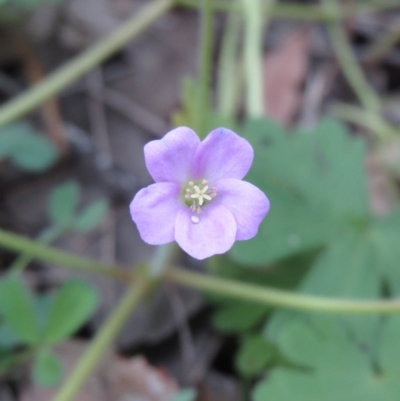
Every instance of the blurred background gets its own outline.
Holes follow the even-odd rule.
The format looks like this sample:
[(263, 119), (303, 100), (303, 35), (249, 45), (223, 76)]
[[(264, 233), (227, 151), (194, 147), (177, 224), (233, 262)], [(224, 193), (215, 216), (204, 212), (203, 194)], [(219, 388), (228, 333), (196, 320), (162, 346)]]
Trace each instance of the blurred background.
[[(397, 270), (399, 228), (395, 217), (386, 218), (397, 209), (400, 172), (400, 2), (387, 0), (307, 1), (262, 1), (260, 19), (249, 20), (242, 2), (214, 0), (208, 128), (227, 125), (248, 138), (256, 149), (256, 162), (248, 180), (260, 186), (271, 199), (272, 209), (256, 240), (237, 245), (230, 254), (202, 263), (180, 254), (179, 264), (192, 269), (259, 284), (314, 293), (319, 295), (374, 298), (394, 296), (400, 286)], [(76, 254), (102, 260), (111, 265), (131, 266), (151, 259), (155, 248), (142, 242), (127, 208), (135, 193), (152, 182), (144, 163), (143, 146), (178, 125), (194, 125), (201, 50), (201, 0), (180, 0), (110, 56), (25, 115), (9, 117), (0, 109), (0, 227)], [(166, 282), (152, 292), (130, 319), (76, 401), (168, 401), (178, 393), (182, 401), (288, 400), (277, 390), (254, 390), (263, 379), (267, 383), (271, 366), (320, 366), (280, 350), (273, 334), (266, 335), (265, 322), (286, 320), (282, 314), (277, 318), (268, 307), (223, 300)], [(78, 274), (89, 287), (81, 293), (88, 310), (51, 345), (51, 354), (37, 354), (28, 337), (10, 332), (6, 316), (24, 316), (11, 297), (18, 291), (31, 295), (39, 321), (54, 298), (78, 273), (0, 249), (0, 272), (22, 271), (18, 289), (4, 289), (0, 304), (0, 401), (51, 401), (56, 386), (66, 377), (119, 300), (125, 284), (101, 277)], [(151, 0), (0, 0), (0, 101), (3, 106), (44, 80), (58, 69), (105, 38), (150, 4)], [(389, 241), (381, 234), (379, 245), (389, 272), (361, 291), (357, 283), (371, 281), (369, 270), (385, 263), (368, 264), (376, 257), (352, 230), (368, 231), (369, 223), (379, 220), (377, 228), (392, 223)], [(255, 113), (247, 103), (249, 68), (246, 52), (251, 23), (261, 22), (258, 53), (261, 101)], [(359, 392), (334, 395), (335, 386), (342, 387), (345, 380), (328, 381), (322, 392), (301, 393), (302, 385), (279, 383), (305, 395), (297, 400), (364, 400), (362, 367), (348, 365), (347, 377), (357, 383)], [(375, 320), (358, 322), (353, 335), (368, 349), (370, 325), (378, 325)], [(351, 229), (338, 227), (339, 213), (351, 219)], [(391, 399), (383, 389), (373, 400), (397, 399), (399, 392)], [(349, 250), (337, 243), (337, 237), (346, 237)], [(325, 269), (303, 279), (317, 265)], [(393, 380), (397, 380), (400, 367), (393, 367)], [(325, 286), (326, 280), (337, 283), (337, 288)], [(326, 205), (332, 198), (336, 199), (327, 213)], [(333, 264), (351, 267), (334, 270)], [(396, 345), (387, 352), (398, 353)]]

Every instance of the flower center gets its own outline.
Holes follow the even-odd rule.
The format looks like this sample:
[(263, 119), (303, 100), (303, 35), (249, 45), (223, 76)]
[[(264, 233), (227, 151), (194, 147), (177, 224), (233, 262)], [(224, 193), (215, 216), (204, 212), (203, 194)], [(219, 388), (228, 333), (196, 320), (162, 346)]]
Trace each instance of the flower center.
[[(191, 181), (184, 188), (184, 196), (186, 205), (189, 206), (192, 212), (197, 212), (199, 215), (202, 211), (202, 207), (216, 197), (217, 193), (217, 189), (214, 187), (210, 188), (206, 179), (202, 180), (197, 182)], [(200, 219), (196, 216), (192, 216), (191, 220), (194, 223), (198, 223)]]

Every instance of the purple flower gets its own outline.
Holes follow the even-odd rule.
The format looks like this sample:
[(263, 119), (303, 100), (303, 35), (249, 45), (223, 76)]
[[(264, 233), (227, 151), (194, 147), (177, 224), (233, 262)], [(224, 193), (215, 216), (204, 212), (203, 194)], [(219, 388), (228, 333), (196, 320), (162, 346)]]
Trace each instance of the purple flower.
[(142, 239), (149, 244), (158, 245), (176, 241), (184, 251), (195, 258), (202, 259), (228, 251), (236, 240), (246, 240), (255, 236), (261, 222), (269, 210), (269, 200), (258, 188), (247, 182), (241, 180), (250, 169), (253, 159), (253, 150), (250, 143), (227, 128), (216, 128), (201, 142), (194, 131), (186, 127), (179, 127), (166, 134), (162, 139), (149, 142), (144, 149), (147, 168), (156, 183), (141, 190), (137, 193), (130, 205), (132, 219), (136, 223)]

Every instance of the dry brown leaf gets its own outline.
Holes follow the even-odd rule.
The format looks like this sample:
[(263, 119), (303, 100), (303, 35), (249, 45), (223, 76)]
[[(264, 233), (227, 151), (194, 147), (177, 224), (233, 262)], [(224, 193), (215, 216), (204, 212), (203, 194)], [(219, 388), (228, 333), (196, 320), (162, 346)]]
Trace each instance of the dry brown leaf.
[(264, 96), (265, 114), (269, 117), (284, 125), (289, 125), (298, 109), (301, 100), (300, 87), (306, 75), (308, 64), (308, 55), (310, 44), (310, 35), (308, 30), (301, 29), (290, 33), (279, 47), (271, 51), (265, 56), (263, 65), (264, 83)]
[(113, 362), (112, 368), (108, 369), (107, 381), (109, 382), (110, 395), (108, 400), (118, 400), (120, 401), (128, 399), (132, 401), (169, 401), (179, 390), (177, 383), (165, 370), (153, 367), (148, 363), (144, 357), (138, 356), (130, 359), (118, 358)]
[[(101, 361), (95, 371), (90, 377), (79, 392), (73, 401), (167, 401), (178, 392), (179, 388), (175, 379), (170, 376), (166, 370), (153, 367), (148, 363), (144, 357), (139, 356), (128, 359), (122, 358), (110, 352)], [(88, 344), (84, 342), (70, 341), (56, 347), (55, 352), (62, 361), (64, 369), (64, 380), (68, 377), (87, 348)], [(51, 401), (59, 389), (47, 389), (39, 387), (32, 383), (23, 390), (21, 401)]]

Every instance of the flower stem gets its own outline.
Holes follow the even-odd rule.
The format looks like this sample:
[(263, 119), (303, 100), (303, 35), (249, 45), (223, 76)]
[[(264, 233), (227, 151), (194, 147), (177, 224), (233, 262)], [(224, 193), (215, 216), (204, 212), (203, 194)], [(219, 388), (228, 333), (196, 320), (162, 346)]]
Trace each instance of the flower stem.
[[(234, 118), (236, 113), (236, 107), (238, 103), (239, 92), (243, 75), (237, 59), (237, 53), (240, 36), (240, 31), (242, 20), (238, 14), (230, 13), (222, 41), (222, 47), (219, 59), (217, 87), (218, 111), (225, 117)], [(237, 0), (231, 0), (236, 2)]]
[[(296, 4), (289, 4), (280, 2), (274, 6), (271, 10), (267, 10), (268, 6), (262, 8), (262, 12), (263, 14), (267, 13), (271, 18), (285, 18), (309, 21), (330, 21), (335, 20), (340, 17), (331, 14), (322, 7), (318, 5)], [(349, 4), (344, 4), (342, 8), (342, 17), (348, 17), (381, 11), (395, 9), (399, 9), (399, 3), (394, 1), (392, 2), (377, 2), (374, 4), (359, 4), (355, 5)], [(220, 11), (241, 13), (242, 9), (241, 7), (231, 0), (215, 0), (212, 4), (214, 11)], [(188, 7), (196, 8), (200, 5), (199, 0), (175, 0), (176, 4)]]
[(329, 12), (336, 17), (334, 21), (327, 23), (328, 31), (339, 63), (346, 78), (363, 106), (369, 111), (376, 113), (380, 111), (381, 107), (380, 99), (375, 92), (370, 86), (365, 77), (364, 73), (360, 67), (358, 62), (349, 44), (339, 18), (340, 18), (340, 11), (336, 1), (329, 0), (325, 0), (324, 4), (328, 12)]
[(395, 127), (393, 127), (384, 121), (380, 116), (380, 115), (366, 110), (351, 104), (336, 102), (329, 109), (330, 114), (337, 118), (362, 126), (375, 133), (380, 139), (395, 138), (398, 136), (398, 132)]
[[(164, 272), (163, 278), (201, 290), (220, 294), (225, 296), (271, 306), (296, 310), (314, 311), (334, 313), (347, 313), (379, 314), (400, 313), (400, 300), (386, 301), (356, 301), (299, 294), (293, 292), (278, 290), (271, 288), (241, 283), (235, 281), (197, 273), (175, 268), (170, 268)], [(127, 282), (134, 281), (142, 276), (143, 272), (139, 271), (135, 274), (125, 271), (122, 267), (106, 265), (96, 261), (68, 254), (54, 249), (0, 229), (0, 246), (18, 252), (25, 252), (38, 259), (97, 274), (106, 275), (112, 278)], [(152, 273), (144, 269), (144, 278)]]
[(1, 108), (0, 113), (0, 126), (3, 126), (15, 120), (29, 112), (65, 88), (83, 75), (91, 69), (106, 59), (116, 51), (142, 32), (153, 22), (167, 11), (173, 4), (173, 0), (157, 0), (148, 5), (140, 12), (130, 19), (113, 33), (100, 42), (60, 68), (41, 83), (24, 93)]
[(286, 309), (305, 311), (323, 312), (339, 314), (388, 314), (400, 312), (400, 301), (354, 301), (346, 299), (339, 299), (308, 295), (247, 284), (210, 276), (176, 268), (167, 270), (165, 277), (177, 283), (208, 292), (216, 293), (225, 296)]
[(33, 258), (52, 263), (91, 273), (100, 274), (124, 281), (129, 281), (133, 279), (133, 273), (125, 270), (121, 267), (116, 269), (113, 265), (106, 264), (60, 251), (40, 243), (30, 240), (18, 235), (0, 229), (0, 246), (10, 250), (28, 255)]
[(210, 88), (212, 64), (213, 27), (213, 13), (211, 4), (212, 0), (203, 0), (201, 24), (201, 43), (200, 66), (200, 74), (199, 93), (198, 104), (197, 123), (196, 131), (201, 138), (205, 138), (207, 129), (210, 107), (209, 103), (210, 97)]
[[(245, 36), (244, 53), (247, 87), (247, 113), (250, 118), (261, 118), (264, 112), (263, 101), (263, 87), (262, 64), (262, 54), (263, 20), (264, 19), (261, 10), (261, 0), (243, 0), (243, 4), (245, 15)], [(267, 5), (271, 6), (273, 0), (266, 0)]]
[(73, 400), (76, 395), (93, 370), (95, 369), (101, 358), (134, 310), (137, 306), (143, 296), (150, 287), (150, 282), (145, 280), (139, 280), (131, 283), (126, 293), (118, 306), (96, 337), (80, 360), (70, 376), (52, 401), (68, 401)]

